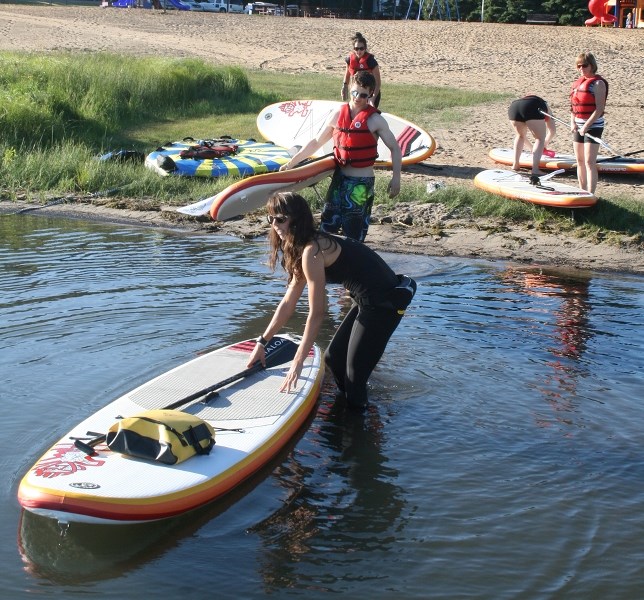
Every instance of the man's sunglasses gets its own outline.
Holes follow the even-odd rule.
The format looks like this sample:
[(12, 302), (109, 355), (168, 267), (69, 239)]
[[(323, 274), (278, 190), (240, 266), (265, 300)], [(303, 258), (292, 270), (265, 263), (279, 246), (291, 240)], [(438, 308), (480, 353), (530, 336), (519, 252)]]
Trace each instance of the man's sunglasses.
[(372, 96), (372, 94), (368, 93), (363, 93), (356, 91), (358, 90), (353, 90), (352, 89), (351, 94), (353, 98), (360, 98), (364, 99), (368, 98)]

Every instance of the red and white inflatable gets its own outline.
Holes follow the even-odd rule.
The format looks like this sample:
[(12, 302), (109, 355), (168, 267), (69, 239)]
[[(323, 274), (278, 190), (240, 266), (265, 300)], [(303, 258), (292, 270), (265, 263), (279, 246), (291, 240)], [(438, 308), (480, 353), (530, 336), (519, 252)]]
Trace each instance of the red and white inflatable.
[(585, 21), (585, 26), (591, 26), (609, 23), (613, 23), (617, 20), (615, 16), (608, 13), (609, 6), (608, 5), (608, 0), (589, 0), (588, 5), (588, 10), (594, 16)]

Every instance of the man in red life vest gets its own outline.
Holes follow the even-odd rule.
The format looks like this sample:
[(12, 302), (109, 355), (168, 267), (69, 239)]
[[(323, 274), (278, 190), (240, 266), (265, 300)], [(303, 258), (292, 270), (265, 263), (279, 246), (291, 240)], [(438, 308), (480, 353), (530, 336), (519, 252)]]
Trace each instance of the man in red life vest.
[(389, 198), (394, 198), (400, 192), (401, 150), (385, 119), (369, 102), (374, 90), (375, 82), (373, 75), (366, 72), (358, 72), (351, 78), (350, 101), (333, 113), (319, 136), (303, 146), (281, 170), (292, 168), (308, 157), (330, 140), (334, 140), (334, 154), (337, 166), (328, 191), (321, 219), (320, 230), (330, 233), (342, 233), (347, 237), (363, 242), (367, 234), (374, 197), (375, 176), (373, 166), (377, 156), (378, 138), (390, 149), (393, 174), (388, 187)]

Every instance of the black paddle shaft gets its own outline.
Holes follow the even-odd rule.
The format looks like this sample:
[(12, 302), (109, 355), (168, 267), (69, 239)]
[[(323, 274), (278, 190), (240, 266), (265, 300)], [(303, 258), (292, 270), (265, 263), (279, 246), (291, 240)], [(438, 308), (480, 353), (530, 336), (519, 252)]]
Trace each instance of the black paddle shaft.
[[(281, 337), (274, 337), (265, 347), (265, 354), (266, 368), (276, 366), (287, 362), (293, 359), (298, 348), (298, 345), (290, 339)], [(215, 393), (218, 389), (231, 384), (250, 375), (258, 372), (265, 368), (259, 361), (253, 366), (212, 385), (174, 402), (164, 407), (165, 410), (171, 410), (179, 407), (203, 396)], [(94, 446), (106, 440), (106, 435), (97, 433), (95, 437), (87, 442), (80, 439), (74, 439), (74, 445), (89, 456), (94, 456), (96, 453)]]
[[(610, 162), (615, 162), (619, 161), (623, 158), (629, 157), (644, 152), (644, 150), (633, 151), (629, 152), (619, 155), (603, 158), (596, 161), (597, 163)], [(636, 158), (632, 160), (637, 160)]]
[[(265, 347), (265, 354), (266, 368), (276, 366), (288, 362), (293, 359), (298, 348), (298, 345), (288, 338), (278, 337), (274, 337)], [(265, 368), (259, 361), (255, 365), (199, 391), (193, 393), (162, 408), (169, 410), (177, 408), (187, 403), (202, 397), (248, 376), (258, 372)]]

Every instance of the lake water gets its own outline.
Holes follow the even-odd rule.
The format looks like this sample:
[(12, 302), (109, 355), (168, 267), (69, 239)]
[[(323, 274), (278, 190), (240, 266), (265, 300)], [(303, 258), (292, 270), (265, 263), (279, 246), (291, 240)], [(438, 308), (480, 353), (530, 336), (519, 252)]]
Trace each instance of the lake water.
[[(365, 415), (345, 413), (334, 405), (334, 388), (327, 377), (316, 416), (300, 437), (268, 468), (222, 502), (167, 522), (117, 527), (61, 525), (21, 511), (15, 496), (20, 479), (40, 455), (70, 427), (129, 389), (204, 351), (261, 333), (284, 289), (284, 278), (264, 267), (265, 242), (47, 218), (36, 215), (0, 216), (0, 334), (3, 423), (0, 458), (7, 481), (2, 490), (0, 569), (7, 598), (59, 597), (130, 598), (135, 597), (194, 598), (329, 597), (473, 599), (534, 598), (639, 598), (644, 582), (643, 340), (644, 278), (622, 274), (576, 273), (504, 263), (386, 254), (396, 269), (415, 276), (419, 292), (370, 381), (371, 405)], [(329, 287), (329, 315), (318, 342), (324, 347), (347, 307), (340, 289)], [(307, 314), (304, 300), (289, 329), (300, 334)]]

